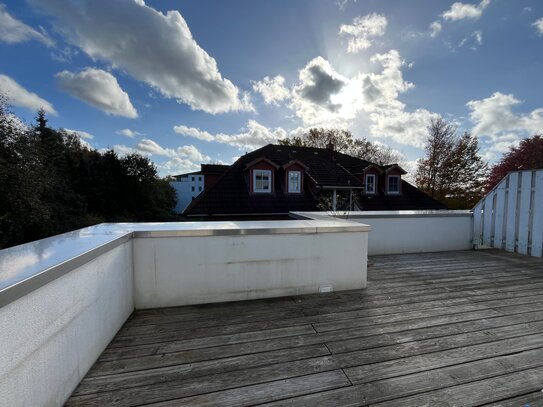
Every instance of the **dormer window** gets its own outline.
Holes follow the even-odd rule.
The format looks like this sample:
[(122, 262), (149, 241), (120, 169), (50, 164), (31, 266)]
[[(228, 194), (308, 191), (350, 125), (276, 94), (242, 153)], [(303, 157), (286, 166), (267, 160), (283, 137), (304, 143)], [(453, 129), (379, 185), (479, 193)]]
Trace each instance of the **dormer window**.
[(300, 193), (301, 191), (301, 171), (288, 171), (288, 192), (291, 193)]
[(390, 194), (399, 194), (400, 192), (400, 176), (396, 175), (389, 175), (388, 178), (388, 183), (387, 192)]
[(255, 169), (253, 172), (253, 189), (255, 193), (270, 193), (271, 189), (272, 177), (271, 170), (262, 170)]
[(365, 192), (368, 194), (375, 194), (376, 190), (376, 175), (374, 174), (367, 174), (365, 178)]

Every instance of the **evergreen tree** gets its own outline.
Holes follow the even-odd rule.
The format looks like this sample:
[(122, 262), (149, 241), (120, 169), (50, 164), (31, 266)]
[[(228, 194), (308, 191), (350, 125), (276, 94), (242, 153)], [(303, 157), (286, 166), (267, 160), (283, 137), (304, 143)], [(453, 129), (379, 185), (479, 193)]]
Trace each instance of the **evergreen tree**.
[(38, 239), (102, 222), (133, 221), (167, 221), (175, 218), (172, 211), (175, 206), (175, 193), (168, 182), (159, 178), (156, 168), (148, 158), (134, 153), (120, 159), (112, 150), (102, 153), (84, 146), (76, 135), (50, 128), (45, 112), (40, 109), (34, 126), (27, 126), (11, 113), (6, 103), (6, 99), (0, 95), (0, 248)]

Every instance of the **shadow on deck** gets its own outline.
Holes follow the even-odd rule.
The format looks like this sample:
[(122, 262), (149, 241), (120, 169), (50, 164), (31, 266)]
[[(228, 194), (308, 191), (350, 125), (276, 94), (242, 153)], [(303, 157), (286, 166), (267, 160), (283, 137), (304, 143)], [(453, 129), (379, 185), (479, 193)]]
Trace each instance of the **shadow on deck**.
[(494, 250), (372, 256), (366, 290), (242, 302), (135, 311), (69, 399), (67, 405), (164, 406), (248, 406), (264, 404), (270, 406), (389, 406), (486, 405), (506, 406), (543, 405), (543, 260)]

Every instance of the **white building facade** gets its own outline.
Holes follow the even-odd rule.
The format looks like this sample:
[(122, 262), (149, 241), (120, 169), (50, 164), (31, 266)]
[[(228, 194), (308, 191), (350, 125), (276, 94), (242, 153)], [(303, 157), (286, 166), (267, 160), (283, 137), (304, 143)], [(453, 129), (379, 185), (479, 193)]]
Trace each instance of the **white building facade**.
[(176, 176), (177, 181), (171, 181), (170, 184), (176, 192), (177, 202), (175, 210), (176, 213), (182, 213), (193, 199), (197, 197), (205, 189), (204, 180), (205, 178), (203, 173), (198, 172)]

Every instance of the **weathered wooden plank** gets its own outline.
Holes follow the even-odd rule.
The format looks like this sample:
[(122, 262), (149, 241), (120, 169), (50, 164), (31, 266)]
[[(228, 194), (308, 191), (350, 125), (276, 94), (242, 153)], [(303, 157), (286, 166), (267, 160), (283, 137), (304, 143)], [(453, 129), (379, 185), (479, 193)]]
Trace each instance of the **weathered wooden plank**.
[(429, 392), (423, 394), (375, 404), (372, 406), (385, 407), (391, 407), (395, 406), (402, 407), (436, 406), (443, 405), (466, 406), (479, 405), (539, 390), (541, 386), (541, 378), (543, 374), (543, 367), (536, 367), (538, 368), (529, 369), (474, 382)]
[(540, 390), (537, 391), (510, 398), (482, 406), (480, 407), (539, 407), (543, 406), (543, 392)]
[[(68, 405), (139, 405), (156, 402), (163, 405), (251, 405), (283, 400), (294, 405), (361, 405), (392, 401), (402, 405), (417, 405), (417, 397), (437, 395), (437, 403), (446, 400), (443, 392), (543, 365), (543, 260), (494, 250), (436, 253), (371, 257), (374, 264), (369, 270), (369, 288), (328, 294), (139, 311), (135, 312), (74, 393)], [(521, 394), (536, 394), (531, 389), (516, 392), (511, 385), (508, 391), (493, 399), (482, 398), (484, 403), (506, 399), (520, 401)], [(493, 232), (496, 237), (499, 226), (495, 222)], [(460, 404), (471, 404), (460, 397)], [(500, 211), (497, 197), (496, 213)]]
[(470, 304), (443, 308), (434, 308), (422, 311), (412, 311), (404, 313), (371, 317), (363, 318), (355, 318), (342, 320), (331, 322), (316, 323), (313, 326), (317, 332), (323, 332), (354, 327), (368, 326), (407, 320), (414, 320), (436, 316), (455, 314), (473, 311), (480, 311), (486, 317), (499, 316), (504, 315), (499, 312), (491, 309), (486, 309), (482, 311), (480, 307)]
[[(138, 378), (123, 389), (97, 394), (89, 394), (72, 398), (68, 404), (69, 406), (96, 405), (108, 405), (131, 406), (136, 401), (141, 404), (165, 400), (232, 388), (297, 376), (330, 370), (335, 370), (341, 365), (346, 365), (362, 361), (367, 362), (368, 356), (359, 352), (345, 357), (328, 356), (310, 360), (305, 360), (251, 369), (236, 370), (227, 374), (217, 374), (179, 381), (174, 379), (175, 375), (168, 375), (163, 372), (151, 385), (142, 385), (145, 379)], [(498, 355), (500, 351), (514, 352), (523, 346), (533, 346), (534, 342), (543, 347), (543, 339), (536, 335), (524, 337), (517, 341), (510, 341), (499, 343), (494, 342), (482, 349), (472, 346), (464, 348), (461, 356), (470, 360), (483, 357), (480, 355)], [(452, 360), (451, 355), (445, 356), (442, 353), (439, 363), (446, 364), (454, 364), (458, 363), (459, 358)], [(451, 374), (453, 379), (461, 375), (458, 366)], [(467, 340), (472, 343), (477, 341), (477, 336), (473, 335)], [(427, 351), (433, 351), (421, 343), (417, 348), (423, 348)], [(447, 384), (445, 375), (441, 375), (441, 383)], [(349, 374), (350, 369), (346, 369), (347, 375), (353, 380)], [(539, 358), (539, 363), (543, 365), (543, 359)], [(439, 374), (435, 374), (433, 378), (439, 378)], [(541, 329), (543, 322), (536, 328)], [(427, 367), (426, 371), (436, 366)], [(374, 354), (373, 359), (380, 356)], [(496, 366), (490, 371), (496, 371)], [(486, 334), (491, 335), (489, 330)]]
[(229, 390), (159, 403), (150, 405), (154, 407), (171, 406), (184, 406), (188, 407), (193, 406), (203, 407), (207, 406), (238, 407), (251, 406), (276, 400), (299, 396), (304, 394), (332, 389), (350, 385), (349, 381), (340, 370), (299, 377), (290, 379), (255, 385)]
[[(224, 372), (204, 375), (204, 371), (197, 370), (191, 377), (189, 365), (176, 371), (163, 372), (159, 375), (152, 371), (147, 375), (123, 377), (119, 381), (117, 376), (111, 377), (112, 381), (108, 385), (106, 390), (103, 386), (93, 385), (89, 382), (83, 383), (68, 404), (69, 406), (89, 405), (104, 406), (102, 405), (131, 406), (136, 401), (141, 404), (146, 404), (161, 401), (191, 396), (245, 386), (334, 370), (338, 369), (333, 359), (328, 356), (315, 358), (296, 360), (275, 364), (271, 361), (266, 364), (255, 367), (233, 368)], [(117, 388), (112, 388), (111, 384), (116, 384)], [(320, 352), (324, 353), (321, 348)]]
[(216, 311), (211, 313), (206, 312), (183, 314), (141, 316), (133, 319), (124, 324), (123, 329), (127, 329), (144, 325), (158, 324), (185, 323), (187, 327), (198, 327), (211, 326), (215, 324), (219, 321), (224, 321), (225, 323), (234, 323), (255, 322), (274, 319), (291, 318), (303, 315), (299, 306), (294, 309), (278, 309), (274, 310), (274, 303), (271, 301), (267, 308), (259, 311), (250, 313), (239, 313), (230, 311), (227, 307), (221, 312)]
[[(404, 375), (439, 368), (445, 366), (498, 356), (543, 347), (543, 339), (541, 335), (531, 330), (532, 334), (525, 336), (517, 336), (510, 330), (503, 329), (502, 335), (514, 335), (499, 340), (469, 344), (465, 341), (467, 337), (443, 338), (443, 346), (449, 346), (449, 349), (438, 350), (434, 352), (421, 352), (412, 356), (406, 355), (400, 360), (391, 359), (376, 363), (356, 366), (343, 370), (353, 383), (364, 383), (386, 378)], [(479, 336), (480, 331), (468, 336), (480, 341), (484, 340)], [(451, 343), (455, 340), (459, 340), (459, 346), (455, 347)], [(497, 338), (500, 334), (497, 328), (495, 334)], [(440, 345), (433, 345), (434, 349), (438, 349)], [(536, 326), (541, 330), (541, 322)]]
[[(479, 320), (421, 328), (389, 333), (385, 335), (375, 335), (368, 338), (364, 337), (354, 337), (336, 340), (330, 339), (326, 341), (328, 348), (334, 353), (343, 353), (361, 349), (371, 348), (374, 342), (380, 343), (380, 346), (391, 344), (405, 343), (420, 340), (445, 337), (458, 334), (482, 331), (487, 332), (487, 330), (495, 328), (508, 327), (512, 330), (516, 330), (529, 329), (522, 324), (533, 322), (540, 322), (543, 318), (540, 311), (535, 311), (529, 313)], [(526, 334), (533, 331), (532, 327)]]
[[(249, 331), (270, 329), (312, 323), (319, 323), (356, 318), (390, 315), (409, 312), (421, 312), (429, 307), (420, 306), (418, 307), (412, 306), (410, 307), (398, 307), (392, 312), (382, 312), (378, 309), (369, 309), (361, 308), (348, 311), (344, 310), (327, 314), (318, 314), (310, 316), (283, 319), (245, 323), (231, 323), (224, 325), (220, 324), (202, 327), (198, 324), (187, 325), (183, 323), (155, 324), (134, 327), (119, 332), (118, 338), (129, 336), (136, 336), (140, 338), (144, 335), (156, 336), (157, 334), (170, 333), (174, 336), (174, 332), (190, 330), (190, 337), (201, 336), (212, 336)], [(490, 308), (497, 306), (536, 302), (542, 300), (538, 295), (530, 296), (525, 295), (520, 298), (505, 298), (499, 301), (477, 302), (468, 304), (468, 300), (451, 302), (445, 301), (441, 304), (435, 304), (434, 309), (448, 307), (456, 307), (451, 312), (462, 312)], [(177, 338), (181, 339), (186, 338), (184, 334), (177, 334)], [(462, 304), (468, 308), (463, 309)]]
[[(391, 281), (395, 280), (396, 278), (408, 280), (409, 278), (413, 278), (423, 274), (448, 277), (448, 273), (455, 275), (456, 273), (461, 274), (467, 271), (474, 270), (472, 271), (488, 269), (492, 267), (496, 269), (507, 269), (509, 265), (517, 264), (528, 265), (538, 262), (536, 261), (528, 261), (528, 259), (515, 259), (511, 258), (507, 259), (491, 256), (486, 262), (474, 262), (467, 258), (464, 262), (438, 264), (437, 263), (430, 266), (424, 266), (418, 267), (414, 264), (410, 266), (397, 265), (396, 269), (384, 270), (369, 266), (368, 273), (376, 283)], [(480, 253), (487, 253), (487, 249)]]
[[(201, 337), (185, 339), (178, 339), (176, 334), (172, 339), (172, 335), (165, 335), (165, 340), (161, 342), (172, 342), (174, 338), (182, 349), (195, 349), (231, 343), (240, 343), (263, 340), (271, 338), (284, 337), (316, 333), (311, 325), (298, 325), (295, 326), (259, 331), (244, 332), (240, 333), (212, 336), (213, 337)], [(133, 344), (148, 343), (145, 341), (139, 341), (135, 338), (124, 338), (125, 344)], [(112, 342), (110, 346), (114, 344), (119, 346), (119, 342)], [(150, 344), (155, 344), (152, 340)]]
[[(333, 320), (335, 324), (350, 325), (346, 320), (368, 316), (372, 316), (372, 310), (360, 309), (357, 310), (325, 315), (319, 315), (308, 318), (304, 317), (280, 320), (266, 321), (244, 324), (231, 324), (214, 326), (207, 328), (190, 329), (184, 330), (184, 325), (168, 324), (163, 326), (141, 327), (134, 328), (135, 332), (126, 330), (120, 333), (111, 344), (112, 347), (119, 346), (125, 346), (149, 343), (156, 343), (169, 340), (172, 334), (170, 331), (183, 331), (176, 334), (178, 339), (191, 339), (200, 337), (219, 336), (229, 334), (268, 330), (285, 327), (303, 325), (309, 323), (316, 323), (317, 330), (322, 329), (320, 324)], [(394, 318), (413, 319), (424, 313), (428, 316), (449, 312), (464, 312), (487, 308), (483, 303), (475, 303), (448, 307), (448, 310), (435, 308), (427, 311), (413, 311), (412, 314), (382, 316), (384, 322), (379, 322), (377, 314), (376, 321), (369, 319), (365, 321), (373, 323), (381, 323), (388, 322)], [(529, 300), (524, 297), (524, 301)]]
[[(174, 342), (177, 346), (178, 350), (189, 350), (210, 347), (235, 343), (239, 344), (268, 339), (308, 334), (316, 332), (310, 326), (287, 328), (273, 330), (238, 334), (194, 339), (183, 341)], [(171, 365), (181, 363), (173, 352), (162, 352), (162, 348), (158, 348), (157, 353), (146, 358), (137, 356), (132, 362), (135, 367), (128, 370), (129, 362), (122, 359), (122, 360), (107, 362), (97, 362), (89, 372), (89, 376), (101, 374), (105, 371), (114, 372), (134, 370), (140, 370), (144, 368), (148, 368)]]
[(263, 366), (274, 366), (287, 365), (298, 360), (306, 360), (314, 364), (319, 361), (326, 361), (330, 353), (324, 344), (315, 344), (315, 345), (291, 349), (286, 348), (274, 351), (265, 352), (265, 351), (230, 357), (215, 357), (211, 359), (198, 362), (192, 362), (169, 366), (164, 366), (152, 369), (117, 373), (112, 375), (87, 377), (81, 382), (73, 395), (80, 395), (111, 391), (132, 387), (145, 386), (166, 381), (179, 380), (218, 374), (240, 370), (246, 370)]
[[(418, 302), (402, 303), (395, 305), (380, 307), (372, 307), (361, 303), (357, 303), (335, 307), (322, 308), (315, 310), (311, 309), (306, 311), (308, 316), (321, 315), (329, 319), (334, 319), (335, 315), (349, 311), (362, 310), (366, 310), (369, 316), (385, 315), (411, 311), (452, 306), (470, 303), (475, 304), (485, 303), (496, 300), (517, 301), (531, 302), (531, 300), (537, 301), (538, 297), (543, 293), (543, 289), (538, 289), (523, 291), (520, 297), (518, 292), (498, 293), (485, 294), (484, 292), (478, 292), (468, 293), (471, 295), (450, 296), (442, 299)], [(322, 319), (318, 320), (310, 319), (315, 322), (322, 322), (326, 320)], [(494, 305), (486, 305), (490, 307)]]
[[(346, 341), (345, 348), (352, 346), (350, 349), (369, 349), (374, 347), (407, 342), (481, 330), (543, 320), (543, 313), (539, 310), (516, 315), (491, 318), (482, 318), (472, 313), (459, 315), (435, 317), (421, 321), (416, 326), (412, 321), (374, 326), (369, 329), (366, 327), (332, 331), (324, 333), (271, 339), (254, 342), (225, 345), (197, 349), (176, 351), (178, 345), (174, 342), (158, 348), (140, 348), (126, 350), (122, 353), (111, 353), (105, 352), (99, 360), (101, 362), (132, 358), (140, 358), (140, 364), (144, 356), (151, 356), (150, 366), (155, 368), (172, 364), (167, 360), (171, 357), (167, 353), (176, 353), (172, 356), (176, 363), (189, 363), (254, 353), (325, 343), (337, 342), (336, 346), (340, 346), (341, 341)], [(348, 344), (349, 339), (358, 347)]]
[[(301, 349), (297, 354), (290, 349), (299, 346), (324, 343), (333, 347), (335, 353), (364, 349), (368, 349), (403, 343), (411, 342), (507, 326), (513, 322), (513, 318), (503, 317), (494, 319), (431, 327), (427, 327), (416, 330), (398, 332), (380, 335), (367, 335), (363, 338), (351, 339), (352, 343), (349, 347), (341, 347), (342, 342), (332, 342), (336, 338), (330, 333), (320, 335), (304, 336), (308, 342), (297, 341), (292, 338), (285, 338), (256, 343), (249, 347), (240, 345), (237, 350), (234, 346), (204, 349), (201, 357), (209, 360), (202, 362), (195, 362), (193, 353), (177, 360), (185, 363), (168, 367), (160, 367), (148, 370), (97, 377), (89, 377), (83, 380), (74, 394), (82, 394), (146, 384), (166, 380), (170, 377), (178, 379), (194, 376), (219, 373), (239, 369), (245, 369), (267, 363), (279, 363), (285, 360), (291, 360), (322, 355), (327, 355), (329, 350), (322, 345), (312, 346)], [(535, 325), (529, 325), (525, 323), (537, 321), (543, 324), (543, 315), (532, 314), (524, 314), (516, 320), (513, 328), (526, 334), (531, 333), (540, 328)], [(232, 352), (240, 354), (249, 353), (246, 357), (228, 357)], [(289, 351), (268, 352), (276, 347)]]
[(461, 293), (461, 294), (454, 292), (447, 296), (434, 300), (432, 295), (430, 298), (423, 297), (420, 302), (414, 302), (400, 303), (396, 305), (373, 307), (371, 303), (367, 305), (361, 302), (357, 302), (334, 307), (332, 306), (315, 309), (312, 308), (304, 310), (307, 316), (316, 315), (330, 315), (338, 312), (353, 311), (359, 309), (371, 310), (371, 315), (378, 315), (391, 314), (399, 312), (441, 307), (469, 303), (478, 303), (501, 299), (508, 299), (521, 297), (528, 297), (537, 296), (543, 294), (543, 289), (536, 289), (530, 290), (524, 290), (521, 294), (517, 291), (512, 291), (504, 293), (493, 293), (487, 294), (482, 291), (476, 291)]
[[(515, 293), (510, 293), (508, 288), (507, 291), (501, 290), (490, 290), (490, 292), (494, 292), (498, 294), (501, 292), (510, 295)], [(484, 295), (486, 291), (482, 291), (480, 292), (473, 292), (473, 295)], [(157, 348), (152, 344), (150, 345), (139, 345), (141, 346), (145, 346), (153, 348)], [(431, 298), (446, 298), (446, 296), (434, 296)], [(106, 353), (112, 349), (110, 346), (106, 352)], [(522, 295), (529, 295), (528, 291)], [(390, 302), (394, 302), (396, 300), (392, 299), (391, 298)], [(134, 346), (136, 347), (130, 347), (134, 349), (140, 346)], [(170, 336), (169, 341), (173, 340)], [(256, 341), (257, 340), (262, 339), (257, 337)], [(531, 286), (527, 285), (526, 287), (528, 288)], [(451, 296), (450, 292), (447, 296)], [(460, 295), (464, 294), (466, 293), (460, 293)], [(203, 341), (204, 344), (207, 341)], [(504, 295), (505, 299), (506, 295)], [(190, 340), (189, 343), (191, 342)]]
[[(393, 377), (353, 386), (299, 397), (287, 400), (265, 404), (266, 407), (277, 407), (281, 406), (300, 407), (305, 406), (336, 407), (369, 405), (379, 402), (397, 399), (434, 390), (472, 382), (543, 365), (543, 349), (540, 348), (511, 355), (500, 356), (457, 365), (454, 365), (404, 376)], [(528, 402), (538, 400), (533, 392), (529, 397), (525, 395), (516, 400), (517, 404), (509, 403), (503, 405), (512, 406), (525, 406), (522, 401)], [(502, 404), (494, 404), (495, 407)], [(538, 396), (542, 396), (541, 391)]]
[[(406, 373), (412, 373), (417, 371), (415, 365), (407, 365), (407, 358), (420, 355), (429, 354), (429, 359), (436, 357), (436, 353), (442, 353), (449, 350), (458, 353), (458, 360), (467, 355), (471, 357), (462, 361), (476, 360), (484, 352), (493, 349), (495, 355), (511, 353), (511, 348), (517, 349), (518, 351), (543, 347), (543, 339), (539, 333), (523, 336), (507, 327), (494, 329), (486, 339), (483, 331), (479, 331), (465, 334), (454, 335), (442, 338), (400, 344), (380, 348), (378, 352), (373, 349), (346, 353), (334, 354), (334, 359), (344, 370), (346, 374), (353, 383), (365, 382), (370, 374), (368, 373), (369, 365), (393, 361), (397, 365), (399, 371), (403, 365)], [(419, 371), (446, 365), (442, 358), (434, 361), (434, 365), (426, 364), (418, 367)], [(394, 376), (400, 373), (395, 371)]]

